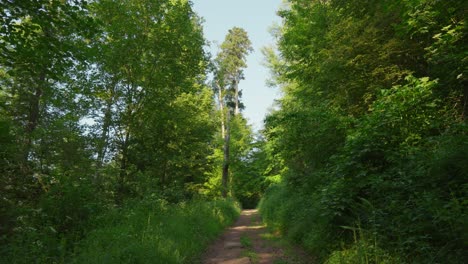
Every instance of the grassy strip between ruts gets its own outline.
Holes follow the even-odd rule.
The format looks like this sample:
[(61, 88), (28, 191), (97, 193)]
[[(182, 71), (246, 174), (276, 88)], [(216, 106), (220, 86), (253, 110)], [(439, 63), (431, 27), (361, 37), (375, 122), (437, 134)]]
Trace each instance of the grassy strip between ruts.
[(242, 234), (240, 238), (240, 242), (242, 246), (244, 249), (242, 253), (242, 256), (249, 258), (250, 262), (254, 264), (257, 264), (259, 261), (259, 257), (257, 253), (253, 250), (253, 244), (250, 238), (246, 234)]
[(74, 263), (169, 263), (195, 263), (208, 243), (218, 236), (226, 226), (230, 225), (239, 215), (240, 209), (237, 203), (231, 200), (196, 201), (174, 205), (161, 201), (155, 201), (143, 203), (129, 204), (123, 209), (116, 211), (116, 215), (109, 215), (104, 219), (102, 227), (91, 232), (81, 243), (77, 249), (75, 257), (69, 262)]

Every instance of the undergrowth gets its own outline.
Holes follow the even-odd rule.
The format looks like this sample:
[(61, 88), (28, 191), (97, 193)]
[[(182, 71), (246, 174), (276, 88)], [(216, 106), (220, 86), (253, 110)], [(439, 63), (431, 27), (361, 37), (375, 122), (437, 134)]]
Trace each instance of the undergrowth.
[[(285, 239), (297, 245), (301, 245), (304, 249), (319, 259), (320, 263), (333, 264), (389, 263), (400, 263), (396, 257), (391, 255), (380, 248), (372, 234), (364, 230), (357, 225), (356, 227), (341, 226), (342, 232), (335, 233), (325, 212), (319, 213), (319, 203), (300, 194), (292, 193), (282, 184), (271, 187), (258, 205), (264, 221), (273, 232), (279, 232)], [(347, 242), (344, 234), (349, 231), (353, 234), (351, 240)]]
[[(451, 112), (444, 109), (441, 99), (434, 95), (437, 81), (426, 78), (415, 78), (408, 75), (406, 85), (394, 87), (382, 93), (371, 106), (372, 111), (353, 121), (354, 125), (346, 129), (346, 137), (335, 136), (343, 142), (326, 155), (330, 147), (324, 143), (336, 125), (329, 116), (312, 121), (304, 140), (302, 133), (304, 125), (298, 122), (297, 134), (292, 134), (279, 151), (284, 156), (286, 165), (282, 174), (282, 183), (269, 189), (261, 202), (260, 211), (267, 224), (280, 231), (288, 239), (303, 246), (326, 263), (467, 263), (466, 247), (468, 239), (466, 230), (468, 186), (466, 182), (468, 167), (468, 125), (458, 122)], [(302, 141), (312, 143), (299, 152), (296, 147)], [(296, 144), (290, 144), (288, 140), (295, 140)]]
[(162, 200), (157, 201), (149, 201), (145, 203), (129, 204), (122, 210), (117, 210), (113, 213), (104, 217), (102, 226), (89, 234), (81, 243), (71, 263), (189, 263), (193, 263), (200, 255), (202, 251), (212, 239), (216, 238), (221, 231), (238, 217), (240, 210), (238, 205), (230, 200), (220, 200), (208, 202), (198, 201), (176, 204), (178, 205), (169, 204)]
[(6, 247), (1, 247), (0, 263), (97, 263), (101, 264), (110, 263), (195, 263), (206, 246), (237, 218), (240, 212), (240, 207), (238, 203), (232, 200), (215, 200), (211, 201), (197, 200), (175, 204), (159, 198), (140, 199), (130, 200), (120, 207), (108, 209), (87, 220), (87, 230), (83, 230), (80, 236), (61, 234), (55, 228), (44, 223), (41, 229), (38, 225), (18, 234)]

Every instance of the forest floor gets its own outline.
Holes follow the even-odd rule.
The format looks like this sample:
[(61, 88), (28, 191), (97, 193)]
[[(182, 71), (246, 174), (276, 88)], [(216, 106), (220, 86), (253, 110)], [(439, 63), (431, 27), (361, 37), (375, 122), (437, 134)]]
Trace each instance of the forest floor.
[(277, 234), (272, 234), (262, 222), (257, 210), (243, 210), (239, 218), (234, 225), (226, 230), (223, 235), (214, 242), (207, 250), (202, 259), (202, 264), (309, 264), (314, 263), (313, 259), (302, 251), (288, 244)]

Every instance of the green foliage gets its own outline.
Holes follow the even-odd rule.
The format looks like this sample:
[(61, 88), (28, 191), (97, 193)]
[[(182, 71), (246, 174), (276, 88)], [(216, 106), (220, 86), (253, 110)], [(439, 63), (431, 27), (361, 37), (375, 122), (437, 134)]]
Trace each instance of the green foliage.
[[(97, 193), (88, 179), (82, 178), (71, 178), (62, 176), (57, 178), (47, 179), (42, 179), (51, 182), (48, 187), (48, 192), (43, 196), (39, 202), (39, 207), (41, 208), (41, 212), (45, 218), (40, 220), (43, 225), (50, 226), (59, 233), (80, 238), (89, 227), (92, 218), (103, 210), (103, 197)], [(56, 202), (60, 199), (60, 203)]]
[(221, 51), (218, 56), (217, 61), (220, 66), (220, 72), (227, 75), (228, 80), (236, 77), (242, 70), (247, 67), (246, 60), (246, 55), (252, 51), (251, 43), (248, 37), (247, 33), (243, 28), (235, 27), (229, 30), (226, 36), (225, 40), (221, 46)]
[[(230, 141), (230, 165), (229, 190), (230, 194), (240, 202), (243, 208), (255, 208), (257, 205), (266, 187), (265, 181), (264, 168), (267, 163), (264, 149), (262, 149), (264, 145), (260, 140), (255, 140), (251, 127), (247, 124), (247, 120), (239, 114), (230, 121), (231, 130)], [(203, 187), (199, 189), (199, 193), (208, 197), (218, 197), (222, 195), (222, 177), (220, 169), (209, 172), (206, 176), (207, 180), (203, 183)], [(217, 142), (218, 146), (213, 155), (208, 158), (215, 168), (220, 168), (223, 163), (223, 150), (221, 150), (221, 142)]]
[[(47, 178), (43, 175), (36, 175), (37, 179), (43, 188), (47, 190), (46, 194), (41, 197), (37, 206), (27, 205), (22, 205), (14, 211), (17, 220), (13, 233), (9, 239), (7, 247), (2, 248), (2, 253), (1, 261), (11, 260), (15, 263), (48, 262), (59, 261), (63, 262), (63, 258), (74, 248), (76, 242), (83, 238), (86, 232), (93, 228), (93, 221), (97, 215), (101, 214), (104, 210), (104, 204), (103, 197), (98, 194), (89, 181), (83, 178), (58, 177), (52, 178)], [(29, 252), (29, 254), (24, 254), (24, 252)]]
[(277, 161), (281, 166), (270, 172), (269, 165), (265, 167), (271, 177), (280, 174), (281, 184), (269, 188), (261, 202), (260, 209), (267, 223), (293, 241), (302, 245), (328, 263), (463, 263), (466, 256), (463, 249), (466, 242), (465, 229), (467, 187), (465, 181), (467, 174), (466, 86), (464, 46), (462, 39), (466, 39), (466, 20), (461, 11), (467, 5), (459, 1), (296, 1), (290, 1), (290, 7), (279, 12), (284, 22), (278, 37), (279, 55), (270, 50), (265, 52), (273, 74), (273, 80), (283, 89), (284, 95), (280, 102), (280, 108), (269, 115), (266, 120), (265, 135), (268, 160)]
[(274, 185), (269, 188), (260, 202), (259, 207), (263, 219), (266, 224), (275, 231), (278, 231), (288, 239), (297, 244), (301, 244), (306, 249), (312, 252), (317, 256), (324, 257), (330, 249), (334, 247), (334, 243), (337, 235), (332, 232), (332, 227), (330, 223), (332, 215), (326, 213), (332, 210), (323, 206), (320, 202), (320, 196), (316, 195), (313, 197), (307, 196), (283, 184), (279, 185)]
[(392, 256), (375, 245), (372, 244), (372, 241), (366, 241), (365, 238), (360, 237), (358, 242), (350, 248), (335, 251), (331, 253), (329, 258), (324, 262), (327, 264), (360, 264), (364, 263), (393, 264), (402, 263), (403, 261), (399, 259)]
[(252, 128), (247, 124), (247, 120), (237, 115), (232, 121), (231, 128), (232, 130), (230, 142), (231, 156), (231, 187), (233, 195), (239, 200), (243, 208), (255, 208), (257, 205), (264, 190), (264, 186), (263, 182), (264, 178), (262, 171), (263, 167), (262, 162), (262, 150), (257, 148), (261, 143), (254, 143)]
[[(213, 93), (204, 83), (207, 75), (208, 57), (204, 49), (205, 42), (200, 19), (192, 9), (192, 2), (184, 0), (145, 1), (135, 0), (64, 1), (58, 0), (40, 0), (36, 1), (0, 1), (0, 12), (0, 138), (0, 262), (12, 261), (16, 263), (63, 263), (73, 259), (71, 255), (82, 239), (104, 221), (112, 227), (120, 217), (119, 213), (129, 214), (133, 212), (128, 200), (146, 200), (156, 196), (172, 205), (158, 204), (151, 218), (164, 211), (165, 225), (176, 225), (169, 230), (178, 236), (183, 231), (188, 233), (180, 249), (171, 233), (164, 233), (169, 244), (160, 253), (173, 262), (197, 255), (202, 248), (193, 241), (213, 236), (235, 216), (231, 202), (195, 203), (183, 207), (180, 203), (202, 196), (218, 197), (218, 189), (204, 194), (203, 186), (217, 179), (212, 177), (221, 166), (217, 159), (215, 136), (217, 124)], [(183, 227), (192, 221), (200, 223), (200, 229)], [(135, 202), (141, 213), (150, 208)], [(117, 228), (129, 232), (124, 224), (118, 222)], [(134, 249), (142, 254), (144, 250), (135, 242)], [(180, 250), (179, 258), (168, 251)], [(214, 223), (202, 223), (202, 216)], [(117, 253), (126, 249), (113, 248)], [(132, 218), (133, 223), (144, 220)], [(173, 215), (166, 211), (166, 207), (173, 211)], [(149, 239), (143, 246), (150, 247)], [(119, 245), (125, 248), (125, 239)]]
[(11, 133), (11, 122), (0, 119), (0, 145), (3, 147), (0, 151), (0, 215), (0, 237), (5, 235), (11, 229), (14, 224), (15, 213), (14, 212), (16, 193), (18, 187), (12, 183), (15, 178), (11, 173), (15, 165), (9, 162), (14, 159), (14, 154), (18, 148), (14, 143), (14, 137)]
[(267, 120), (267, 126), (264, 132), (267, 138), (273, 141), (273, 151), (279, 153), (281, 157), (285, 159), (285, 165), (290, 169), (294, 170), (296, 174), (287, 174), (288, 180), (292, 182), (297, 181), (301, 181), (302, 177), (309, 175), (315, 171), (325, 167), (330, 156), (335, 153), (338, 148), (344, 144), (347, 123), (346, 119), (340, 116), (336, 112), (321, 106), (311, 110), (295, 106), (291, 110), (289, 102), (285, 100), (285, 105), (282, 111), (272, 113)]
[(250, 239), (247, 235), (243, 234), (240, 238), (240, 242), (243, 248), (250, 249), (251, 249), (253, 245), (252, 246), (252, 241)]
[[(10, 243), (9, 247), (2, 250), (1, 262), (8, 261), (15, 263), (115, 263), (116, 261), (124, 263), (133, 263), (137, 262), (148, 263), (157, 260), (161, 263), (189, 263), (199, 257), (205, 246), (219, 234), (225, 227), (233, 222), (239, 214), (239, 205), (230, 200), (204, 201), (193, 201), (188, 203), (170, 204), (164, 200), (152, 198), (130, 201), (123, 207), (98, 211), (98, 201), (89, 201), (93, 195), (84, 193), (78, 194), (65, 188), (61, 192), (67, 195), (64, 199), (64, 206), (71, 205), (67, 208), (49, 208), (47, 202), (55, 202), (51, 199), (45, 200), (44, 211), (31, 210), (29, 215), (23, 215), (20, 219), (24, 224)], [(82, 186), (78, 189), (77, 185), (68, 187), (76, 190), (87, 190)], [(30, 252), (25, 256), (24, 252)]]
[(219, 91), (226, 102), (226, 106), (230, 106), (234, 109), (234, 105), (240, 103), (239, 99), (241, 95), (238, 90), (238, 83), (244, 78), (243, 71), (247, 66), (246, 62), (248, 54), (253, 51), (251, 41), (249, 40), (247, 32), (243, 28), (235, 27), (230, 29), (225, 39), (220, 47), (221, 49), (214, 62), (216, 66), (216, 72), (215, 81), (217, 84)]
[[(92, 77), (99, 80), (90, 83), (92, 92), (90, 100), (96, 101), (90, 110), (101, 114), (93, 119), (98, 125), (95, 137), (97, 143), (94, 151), (98, 154), (97, 167), (103, 167), (111, 159), (120, 170), (117, 176), (115, 190), (117, 200), (140, 195), (139, 189), (146, 188), (139, 183), (139, 176), (152, 177), (152, 182), (163, 189), (167, 188), (182, 192), (187, 184), (199, 184), (204, 181), (203, 174), (211, 169), (206, 158), (213, 152), (210, 142), (215, 131), (214, 123), (211, 117), (213, 110), (213, 101), (211, 93), (202, 85), (207, 63), (207, 57), (203, 49), (204, 41), (199, 17), (192, 11), (189, 1), (133, 1), (129, 0), (124, 3), (120, 1), (99, 1), (93, 6), (93, 10), (101, 22), (102, 36), (96, 40), (94, 50), (102, 54), (91, 68)], [(101, 180), (105, 175), (98, 174), (97, 178)], [(94, 94), (99, 94), (98, 100), (94, 98)]]

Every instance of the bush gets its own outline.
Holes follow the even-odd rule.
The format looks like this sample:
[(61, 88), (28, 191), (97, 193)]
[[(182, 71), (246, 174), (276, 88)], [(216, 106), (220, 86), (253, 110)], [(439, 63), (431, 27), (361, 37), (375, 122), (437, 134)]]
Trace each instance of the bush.
[(325, 213), (318, 200), (297, 190), (289, 189), (285, 184), (278, 184), (270, 187), (266, 192), (259, 205), (259, 209), (264, 222), (274, 231), (282, 234), (288, 239), (295, 243), (303, 246), (315, 255), (324, 257), (333, 246), (334, 236), (330, 229), (330, 222), (329, 215)]
[(37, 204), (22, 204), (11, 211), (16, 215), (16, 223), (9, 237), (5, 239), (5, 244), (0, 255), (0, 263), (10, 261), (14, 263), (47, 263), (62, 262), (69, 251), (73, 249), (75, 245), (93, 226), (93, 219), (103, 211), (102, 201), (94, 188), (89, 181), (78, 177), (42, 177), (37, 179), (45, 191), (38, 199)]

